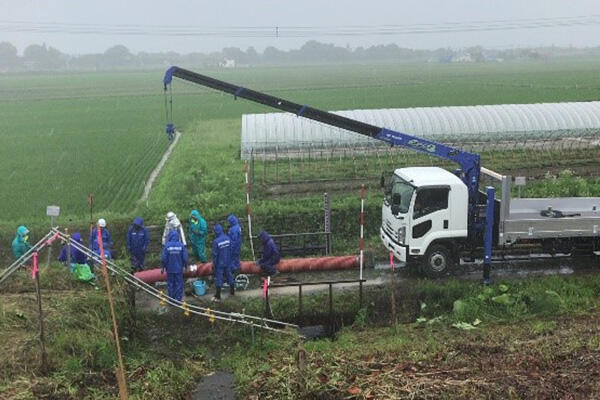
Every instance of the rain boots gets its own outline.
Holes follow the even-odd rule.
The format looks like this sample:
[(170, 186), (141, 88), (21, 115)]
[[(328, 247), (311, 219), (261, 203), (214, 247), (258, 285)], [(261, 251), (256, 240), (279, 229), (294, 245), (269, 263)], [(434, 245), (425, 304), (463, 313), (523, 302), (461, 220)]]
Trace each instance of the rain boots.
[(213, 302), (219, 302), (221, 299), (221, 289), (222, 288), (218, 287), (216, 288), (216, 292), (213, 298), (212, 299)]

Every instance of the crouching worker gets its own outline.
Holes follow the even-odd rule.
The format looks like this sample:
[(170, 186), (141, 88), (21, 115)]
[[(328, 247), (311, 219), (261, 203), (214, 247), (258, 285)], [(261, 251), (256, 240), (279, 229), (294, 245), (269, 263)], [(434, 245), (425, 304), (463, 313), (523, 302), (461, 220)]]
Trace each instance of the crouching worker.
[[(64, 244), (61, 250), (61, 252), (57, 260), (66, 264), (68, 260), (67, 248), (70, 247), (70, 264), (87, 264), (87, 258), (85, 254), (81, 251), (76, 248), (72, 244), (69, 246), (66, 244)], [(79, 232), (75, 232), (71, 239), (71, 243), (75, 242), (83, 246), (81, 234)]]
[(187, 268), (189, 260), (186, 248), (180, 240), (179, 235), (177, 231), (171, 231), (168, 236), (168, 239), (162, 251), (161, 264), (161, 273), (167, 272), (168, 296), (181, 302), (183, 298), (183, 271)]
[(263, 243), (262, 258), (256, 263), (258, 263), (264, 275), (271, 276), (277, 274), (276, 265), (280, 260), (280, 253), (278, 247), (274, 241), (266, 231), (262, 231), (259, 235), (259, 237)]
[(130, 259), (133, 272), (142, 271), (144, 267), (146, 251), (149, 244), (149, 234), (147, 229), (144, 225), (142, 218), (137, 217), (134, 220), (127, 233), (127, 245), (130, 255)]
[(215, 238), (213, 242), (212, 254), (213, 256), (213, 263), (216, 285), (216, 293), (212, 301), (220, 301), (221, 297), (221, 289), (223, 285), (223, 273), (225, 273), (230, 287), (230, 294), (234, 296), (235, 290), (235, 282), (232, 274), (231, 263), (231, 245), (230, 238), (225, 234), (221, 225), (217, 223), (214, 227)]
[(23, 256), (31, 247), (29, 240), (29, 231), (24, 225), (20, 225), (17, 229), (16, 235), (12, 243), (12, 250), (16, 261)]

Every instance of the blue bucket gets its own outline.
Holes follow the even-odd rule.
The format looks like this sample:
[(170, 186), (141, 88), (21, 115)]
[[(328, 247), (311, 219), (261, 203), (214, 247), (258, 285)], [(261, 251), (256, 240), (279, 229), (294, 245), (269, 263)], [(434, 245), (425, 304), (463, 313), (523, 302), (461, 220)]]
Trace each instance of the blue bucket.
[(200, 296), (202, 296), (206, 294), (206, 282), (203, 280), (195, 280), (193, 284), (195, 295)]

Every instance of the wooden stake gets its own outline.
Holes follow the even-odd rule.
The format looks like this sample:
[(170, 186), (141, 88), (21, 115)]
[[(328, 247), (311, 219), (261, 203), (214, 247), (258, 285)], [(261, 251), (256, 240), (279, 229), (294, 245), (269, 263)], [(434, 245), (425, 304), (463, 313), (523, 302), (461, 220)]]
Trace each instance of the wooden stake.
[(116, 374), (119, 388), (119, 392), (121, 400), (128, 400), (128, 393), (125, 376), (125, 369), (121, 351), (116, 314), (114, 308), (114, 303), (111, 286), (108, 273), (102, 239), (102, 228), (98, 225), (97, 232), (97, 239), (100, 251), (100, 255), (102, 260), (102, 270), (108, 295), (112, 319), (113, 327), (114, 340), (117, 352), (119, 367)]

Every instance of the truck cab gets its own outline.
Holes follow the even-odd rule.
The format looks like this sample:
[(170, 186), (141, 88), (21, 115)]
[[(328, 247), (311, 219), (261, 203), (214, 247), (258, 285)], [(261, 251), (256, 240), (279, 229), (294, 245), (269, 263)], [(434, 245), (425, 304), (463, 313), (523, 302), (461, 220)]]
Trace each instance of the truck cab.
[(381, 238), (386, 248), (399, 260), (404, 263), (411, 261), (423, 261), (424, 271), (431, 276), (437, 276), (445, 273), (458, 257), (456, 253), (457, 244), (466, 240), (468, 233), (468, 189), (460, 178), (447, 170), (437, 167), (412, 167), (396, 169), (390, 177), (381, 179), (385, 194), (382, 209), (382, 224), (380, 230)]

